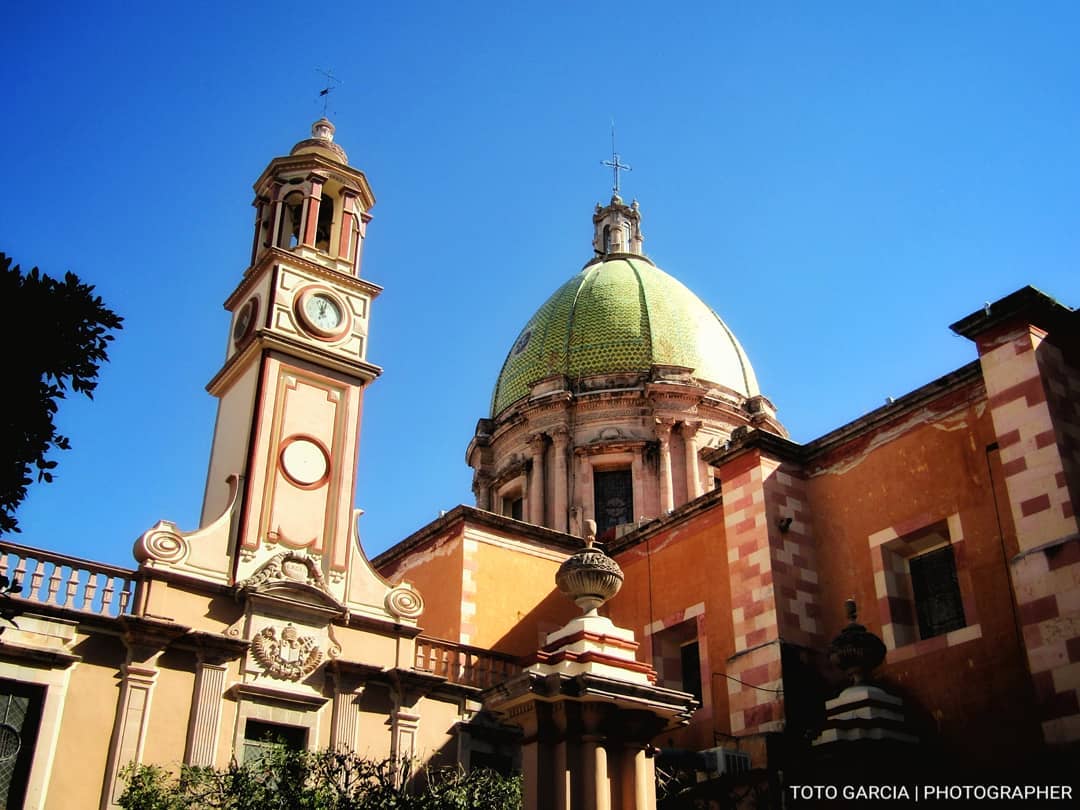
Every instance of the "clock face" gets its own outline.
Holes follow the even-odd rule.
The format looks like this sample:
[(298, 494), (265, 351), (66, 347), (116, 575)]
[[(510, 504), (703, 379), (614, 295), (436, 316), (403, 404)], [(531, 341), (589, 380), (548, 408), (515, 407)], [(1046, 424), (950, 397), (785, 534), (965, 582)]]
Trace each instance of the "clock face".
[(235, 342), (239, 343), (247, 337), (253, 327), (257, 306), (257, 300), (253, 298), (246, 302), (238, 314), (235, 320), (233, 332), (233, 338)]
[(320, 329), (329, 332), (336, 331), (342, 322), (343, 316), (341, 306), (333, 299), (327, 295), (320, 293), (316, 293), (307, 297), (303, 304), (304, 313), (311, 324)]

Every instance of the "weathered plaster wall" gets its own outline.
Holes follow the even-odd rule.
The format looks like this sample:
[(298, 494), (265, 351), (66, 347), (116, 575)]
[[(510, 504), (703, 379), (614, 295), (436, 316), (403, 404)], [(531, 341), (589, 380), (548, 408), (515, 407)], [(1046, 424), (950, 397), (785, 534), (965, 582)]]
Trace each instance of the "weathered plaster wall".
[[(1035, 741), (1025, 664), (1010, 592), (1008, 561), (1017, 550), (998, 452), (992, 449), (996, 436), (981, 384), (975, 382), (814, 459), (808, 484), (821, 587), (825, 638), (833, 638), (846, 622), (842, 608), (845, 598), (854, 597), (859, 605), (859, 621), (884, 638), (890, 648), (879, 676), (908, 701), (910, 713), (925, 737), (975, 761), (1010, 750), (1020, 753)], [(905, 639), (892, 632), (900, 607), (888, 590), (881, 549), (893, 548), (902, 557), (906, 541), (915, 545), (924, 531), (943, 529), (953, 547), (967, 626), (927, 640)]]

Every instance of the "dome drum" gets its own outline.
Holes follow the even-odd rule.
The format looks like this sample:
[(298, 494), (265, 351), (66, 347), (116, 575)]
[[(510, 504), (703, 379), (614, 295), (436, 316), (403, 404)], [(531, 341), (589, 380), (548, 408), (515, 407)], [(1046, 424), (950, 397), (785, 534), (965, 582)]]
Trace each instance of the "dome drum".
[[(587, 521), (596, 519), (601, 537), (673, 511), (675, 507), (700, 496), (713, 486), (711, 468), (703, 461), (702, 450), (724, 444), (735, 428), (754, 426), (785, 436), (771, 403), (760, 394), (754, 372), (743, 349), (723, 321), (692, 292), (641, 254), (639, 208), (614, 201), (594, 215), (596, 257), (544, 302), (513, 341), (494, 388), (489, 418), (480, 420), (465, 457), (475, 471), (474, 486), (478, 507), (581, 536)], [(625, 218), (627, 239), (603, 238), (602, 228), (616, 229)]]

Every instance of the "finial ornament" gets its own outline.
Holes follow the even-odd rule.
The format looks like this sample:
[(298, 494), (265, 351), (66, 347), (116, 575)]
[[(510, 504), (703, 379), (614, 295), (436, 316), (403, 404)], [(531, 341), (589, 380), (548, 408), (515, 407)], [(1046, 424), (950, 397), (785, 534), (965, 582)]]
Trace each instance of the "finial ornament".
[(829, 645), (829, 656), (833, 663), (847, 675), (852, 685), (858, 685), (866, 682), (871, 672), (886, 658), (886, 647), (880, 638), (856, 622), (857, 614), (857, 606), (854, 598), (850, 598), (845, 601), (845, 609), (849, 623)]
[(619, 171), (632, 171), (632, 167), (627, 164), (622, 163), (620, 155), (616, 152), (615, 137), (615, 123), (612, 119), (611, 129), (612, 151), (612, 160), (608, 160), (602, 161), (602, 165), (613, 169), (613, 198), (619, 198), (620, 192), (620, 182)]
[(323, 70), (316, 67), (316, 71), (326, 77), (327, 82), (325, 87), (320, 90), (319, 97), (323, 101), (322, 115), (324, 119), (327, 114), (329, 95), (342, 82), (333, 75), (332, 70)]

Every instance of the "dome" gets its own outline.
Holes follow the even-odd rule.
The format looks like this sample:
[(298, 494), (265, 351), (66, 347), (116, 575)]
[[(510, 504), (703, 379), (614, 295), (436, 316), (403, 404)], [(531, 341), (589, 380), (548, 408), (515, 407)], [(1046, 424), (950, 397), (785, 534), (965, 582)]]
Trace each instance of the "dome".
[(688, 288), (640, 254), (608, 254), (601, 261), (594, 261), (558, 289), (532, 316), (516, 339), (504, 363), (492, 396), (492, 418), (529, 393), (533, 383), (559, 373), (573, 379), (604, 373), (647, 372), (655, 364), (689, 367), (697, 379), (726, 387), (748, 398), (759, 394), (756, 378), (744, 350), (722, 320)]
[(335, 127), (329, 120), (324, 117), (315, 122), (312, 126), (312, 137), (299, 142), (290, 150), (290, 155), (307, 154), (318, 154), (337, 162), (348, 164), (348, 158), (344, 149), (333, 141)]

